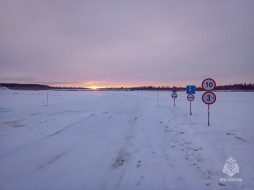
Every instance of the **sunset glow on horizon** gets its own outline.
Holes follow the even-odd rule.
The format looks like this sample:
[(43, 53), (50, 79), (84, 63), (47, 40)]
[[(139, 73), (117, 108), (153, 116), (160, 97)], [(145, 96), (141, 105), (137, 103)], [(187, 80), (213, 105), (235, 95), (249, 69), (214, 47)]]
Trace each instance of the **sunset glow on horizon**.
[[(117, 81), (114, 82), (110, 81), (93, 81), (72, 83), (68, 83), (64, 84), (65, 83), (59, 84), (45, 84), (55, 87), (65, 87), (84, 88), (94, 89), (111, 88), (119, 88), (124, 87), (122, 88), (139, 87), (145, 86), (162, 87), (174, 87), (172, 86), (180, 87), (184, 87), (188, 85), (194, 85), (198, 87), (201, 87), (201, 84), (204, 78), (200, 78), (199, 80), (187, 81), (182, 81), (184, 82), (178, 81), (171, 81), (158, 83), (154, 82), (144, 82), (144, 81), (139, 83), (137, 82), (127, 83), (129, 82)], [(230, 84), (229, 82), (225, 81), (219, 81), (218, 83), (217, 81), (217, 86)], [(214, 79), (217, 80), (217, 78)]]
[(104, 89), (105, 88), (109, 88), (107, 87), (103, 86), (105, 87), (101, 86), (86, 86), (88, 87), (84, 87), (86, 88), (94, 90)]
[(49, 84), (50, 86), (57, 87), (68, 87), (83, 88), (87, 88), (95, 90), (95, 89), (110, 88), (119, 88), (124, 87), (122, 88), (139, 87), (145, 86), (162, 87), (171, 87), (175, 86), (179, 87), (183, 87), (189, 84), (193, 84), (197, 86), (201, 86), (201, 82), (202, 82), (201, 80), (199, 85), (199, 83), (190, 82), (192, 83), (182, 83), (178, 82), (172, 83), (174, 82), (162, 83), (144, 83), (146, 82), (140, 83), (130, 83), (112, 82), (108, 82), (96, 83), (96, 85), (89, 85), (89, 81), (88, 83), (77, 83), (72, 84), (68, 83), (64, 84)]

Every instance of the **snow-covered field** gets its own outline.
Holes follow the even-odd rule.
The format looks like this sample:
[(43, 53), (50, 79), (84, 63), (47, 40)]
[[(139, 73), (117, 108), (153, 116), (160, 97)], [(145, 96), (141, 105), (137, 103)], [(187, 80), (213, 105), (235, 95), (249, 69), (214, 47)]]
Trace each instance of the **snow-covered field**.
[[(17, 91), (0, 89), (0, 190), (89, 190), (124, 189), (133, 190), (137, 189), (148, 190), (177, 189), (181, 190), (216, 189), (254, 189), (254, 183), (254, 92), (215, 92), (217, 96), (217, 102), (211, 106), (211, 126), (207, 127), (207, 106), (201, 100), (201, 92), (196, 93), (196, 99), (192, 104), (193, 115), (189, 116), (189, 103), (186, 99), (186, 92), (179, 92), (175, 108), (170, 96), (171, 92), (159, 92), (159, 107), (157, 103), (157, 92), (150, 92), (134, 91), (130, 92), (78, 91), (49, 91), (49, 107), (46, 106), (47, 91)], [(228, 182), (220, 181), (221, 178), (229, 178), (228, 174), (223, 174), (223, 167), (229, 156), (233, 156), (238, 164), (240, 172), (231, 177), (243, 180), (240, 182)]]

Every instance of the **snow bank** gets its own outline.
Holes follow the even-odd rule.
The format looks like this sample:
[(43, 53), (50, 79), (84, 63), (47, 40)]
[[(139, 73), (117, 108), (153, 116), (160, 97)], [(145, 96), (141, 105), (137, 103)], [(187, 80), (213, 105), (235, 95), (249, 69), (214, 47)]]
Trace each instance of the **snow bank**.
[(2, 91), (10, 90), (6, 87), (4, 87), (0, 86), (0, 91), (4, 90)]

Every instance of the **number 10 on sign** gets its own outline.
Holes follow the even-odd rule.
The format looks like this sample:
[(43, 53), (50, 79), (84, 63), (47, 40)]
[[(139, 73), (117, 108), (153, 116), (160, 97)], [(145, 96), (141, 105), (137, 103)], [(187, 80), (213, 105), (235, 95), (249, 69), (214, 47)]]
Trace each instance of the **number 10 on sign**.
[(206, 91), (211, 91), (215, 90), (216, 86), (216, 82), (212, 79), (210, 78), (205, 79), (202, 83), (202, 88)]

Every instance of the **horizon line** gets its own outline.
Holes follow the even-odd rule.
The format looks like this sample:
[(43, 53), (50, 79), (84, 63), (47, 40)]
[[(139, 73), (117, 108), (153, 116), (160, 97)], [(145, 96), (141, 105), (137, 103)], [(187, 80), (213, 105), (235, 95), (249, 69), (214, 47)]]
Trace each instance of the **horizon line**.
[[(132, 88), (145, 88), (149, 87), (156, 88), (171, 88), (175, 87), (180, 88), (184, 88), (188, 85), (128, 85), (130, 86), (125, 85), (107, 86), (91, 85), (93, 86), (77, 85), (79, 86), (69, 85), (71, 86), (63, 85), (52, 85), (45, 83), (47, 84), (39, 83), (25, 83), (7, 82), (0, 82), (0, 85), (7, 84), (25, 85), (36, 85), (47, 86), (53, 88), (75, 88), (92, 89), (99, 89), (116, 88), (117, 89), (121, 88), (125, 89)], [(222, 86), (239, 85), (253, 85), (254, 83), (249, 83), (246, 82), (242, 83), (235, 83), (231, 84), (215, 85), (218, 86)], [(198, 88), (202, 88), (201, 85), (198, 85), (192, 84)]]

